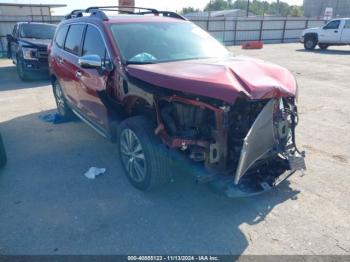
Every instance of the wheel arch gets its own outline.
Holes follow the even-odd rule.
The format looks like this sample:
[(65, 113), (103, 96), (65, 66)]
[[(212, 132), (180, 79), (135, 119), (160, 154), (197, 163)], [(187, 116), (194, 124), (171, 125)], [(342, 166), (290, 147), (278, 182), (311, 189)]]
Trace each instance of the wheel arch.
[(124, 107), (125, 105), (126, 112), (128, 116), (139, 116), (152, 117), (153, 120), (154, 118), (156, 115), (153, 102), (154, 103), (153, 98), (152, 100), (146, 99), (137, 95), (131, 95), (126, 97), (123, 101)]

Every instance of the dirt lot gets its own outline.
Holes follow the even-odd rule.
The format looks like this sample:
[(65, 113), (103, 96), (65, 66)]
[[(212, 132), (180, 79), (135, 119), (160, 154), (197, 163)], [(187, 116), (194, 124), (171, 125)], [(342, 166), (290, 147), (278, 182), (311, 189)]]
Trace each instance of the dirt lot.
[[(129, 185), (119, 164), (115, 146), (107, 141), (81, 122), (52, 125), (38, 120), (39, 115), (54, 111), (55, 107), (51, 89), (47, 80), (24, 83), (18, 80), (15, 69), (8, 60), (0, 60), (0, 129), (4, 137), (9, 159), (8, 165), (0, 174), (0, 254), (204, 254), (350, 254), (350, 74), (350, 47), (336, 47), (324, 52), (304, 52), (300, 44), (268, 45), (262, 50), (244, 51), (235, 46), (232, 52), (264, 59), (281, 65), (291, 70), (297, 77), (300, 89), (299, 105), (301, 122), (298, 131), (298, 144), (307, 154), (308, 169), (303, 177), (300, 172), (275, 190), (257, 197), (242, 199), (229, 199), (213, 193), (206, 185), (196, 185), (192, 178), (179, 173), (173, 183), (156, 192), (148, 193), (139, 192)], [(106, 167), (108, 172), (95, 180), (87, 180), (82, 174), (91, 166)]]

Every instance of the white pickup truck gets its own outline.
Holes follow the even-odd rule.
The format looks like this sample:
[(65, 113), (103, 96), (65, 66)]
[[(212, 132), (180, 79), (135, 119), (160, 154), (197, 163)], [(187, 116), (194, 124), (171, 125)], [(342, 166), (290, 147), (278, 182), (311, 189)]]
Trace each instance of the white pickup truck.
[(343, 18), (337, 19), (332, 20), (322, 27), (316, 28), (311, 28), (304, 30), (302, 34), (301, 41), (303, 43), (306, 50), (312, 50), (318, 45), (322, 49), (326, 49), (332, 45), (350, 45), (350, 18)]

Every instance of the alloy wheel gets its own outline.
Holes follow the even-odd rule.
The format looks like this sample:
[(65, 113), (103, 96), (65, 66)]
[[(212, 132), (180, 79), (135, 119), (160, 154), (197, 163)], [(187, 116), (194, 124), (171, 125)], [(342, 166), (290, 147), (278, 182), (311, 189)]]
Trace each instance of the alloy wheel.
[(145, 179), (146, 175), (146, 164), (145, 155), (141, 144), (138, 138), (134, 132), (130, 129), (127, 128), (122, 131), (120, 139), (120, 148), (121, 158), (125, 168), (129, 175), (131, 179), (132, 179), (136, 182), (141, 182)]

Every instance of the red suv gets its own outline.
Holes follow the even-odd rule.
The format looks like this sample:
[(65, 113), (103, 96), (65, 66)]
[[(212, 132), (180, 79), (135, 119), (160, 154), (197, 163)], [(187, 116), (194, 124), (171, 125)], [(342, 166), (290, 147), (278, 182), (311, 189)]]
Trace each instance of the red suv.
[[(129, 181), (138, 189), (147, 190), (163, 184), (180, 170), (193, 173), (199, 182), (209, 182), (220, 187), (228, 196), (234, 197), (264, 192), (277, 185), (299, 169), (305, 169), (304, 154), (299, 152), (295, 144), (295, 130), (298, 120), (296, 102), (297, 84), (292, 74), (282, 67), (255, 59), (244, 57), (235, 57), (223, 46), (206, 32), (176, 13), (143, 8), (127, 9), (110, 5), (109, 7), (92, 7), (85, 10), (75, 10), (59, 25), (49, 52), (49, 60), (53, 89), (59, 113), (66, 118), (76, 115), (102, 135), (117, 143), (120, 158)], [(106, 16), (111, 12), (117, 12), (117, 16)]]

